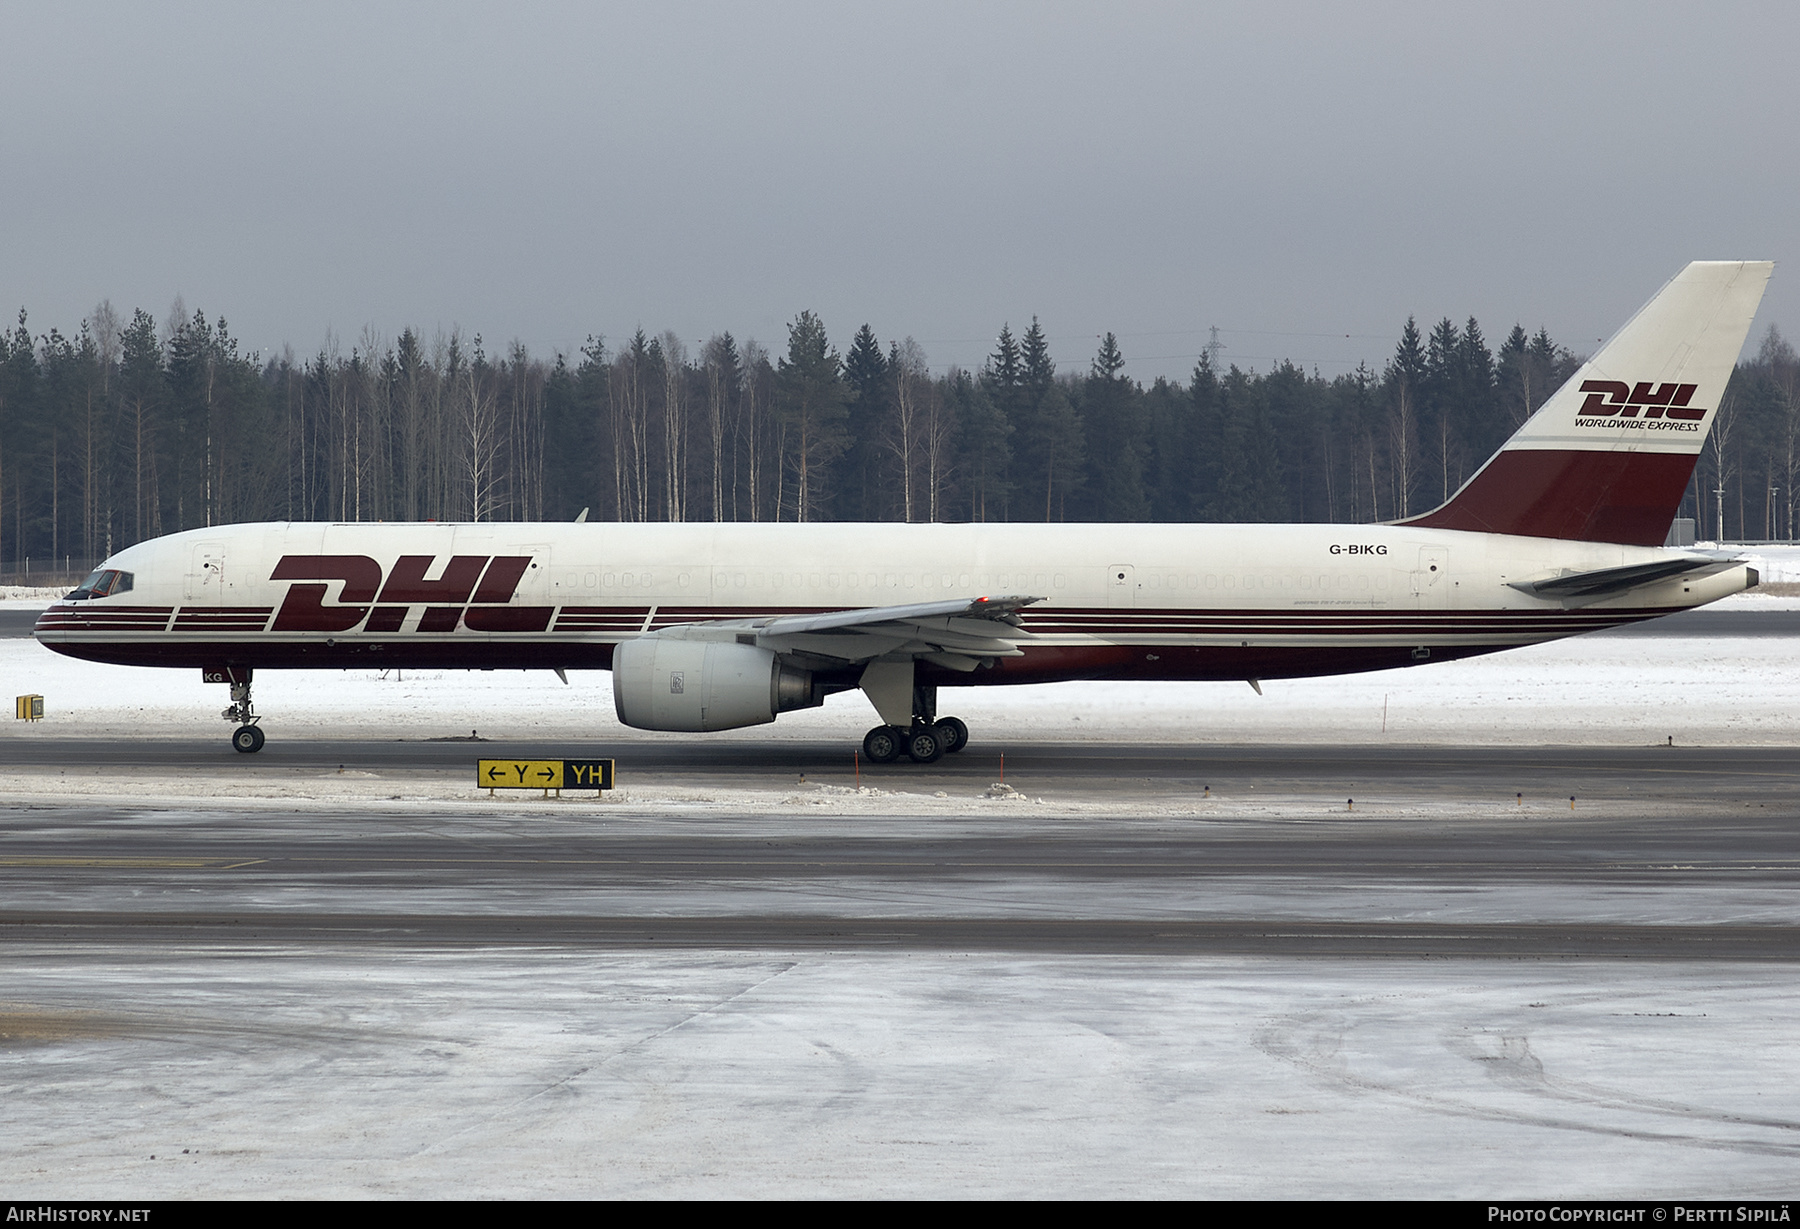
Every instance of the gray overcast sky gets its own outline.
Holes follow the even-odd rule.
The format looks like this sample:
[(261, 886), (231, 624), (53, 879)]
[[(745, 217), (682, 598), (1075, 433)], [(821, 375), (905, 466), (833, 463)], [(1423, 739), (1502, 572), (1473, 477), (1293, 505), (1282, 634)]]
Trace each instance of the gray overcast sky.
[(0, 1), (0, 309), (29, 308), (34, 328), (73, 328), (101, 298), (165, 318), (175, 297), (228, 321), (247, 348), (317, 351), (330, 329), (347, 349), (369, 324), (390, 340), (404, 326), (483, 333), (491, 351), (517, 337), (538, 353), (575, 350), (586, 336), (672, 329), (692, 342), (725, 328), (779, 350), (796, 312), (818, 311), (840, 350), (864, 320), (885, 340), (916, 336), (935, 366), (980, 364), (1001, 324), (1041, 317), (1060, 363), (1085, 366), (1101, 331), (1118, 332), (1133, 376), (1185, 378), (1211, 324), (1221, 326), (1229, 360), (1263, 369), (1283, 355), (1330, 374), (1387, 357), (1404, 317), (1476, 316), (1494, 345), (1516, 320), (1581, 350), (1610, 332), (1689, 258), (1781, 260), (1750, 344), (1772, 323), (1800, 332), (1799, 4), (940, 4), (70, 5)]

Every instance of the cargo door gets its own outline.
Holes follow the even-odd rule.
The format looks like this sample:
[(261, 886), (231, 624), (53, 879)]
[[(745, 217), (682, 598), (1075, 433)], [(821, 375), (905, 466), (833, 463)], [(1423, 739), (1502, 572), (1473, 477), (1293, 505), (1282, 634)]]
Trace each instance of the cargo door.
[(1106, 577), (1107, 606), (1112, 609), (1133, 608), (1136, 603), (1136, 593), (1135, 568), (1129, 564), (1118, 563), (1108, 566)]
[(1448, 576), (1448, 550), (1441, 547), (1429, 547), (1420, 549), (1417, 569), (1413, 572), (1411, 586), (1416, 608), (1424, 610), (1439, 610), (1448, 608), (1449, 602), (1448, 596), (1452, 586)]
[(196, 544), (191, 548), (188, 568), (184, 578), (183, 602), (194, 605), (222, 605), (225, 576), (225, 564), (223, 544), (219, 542), (204, 542)]

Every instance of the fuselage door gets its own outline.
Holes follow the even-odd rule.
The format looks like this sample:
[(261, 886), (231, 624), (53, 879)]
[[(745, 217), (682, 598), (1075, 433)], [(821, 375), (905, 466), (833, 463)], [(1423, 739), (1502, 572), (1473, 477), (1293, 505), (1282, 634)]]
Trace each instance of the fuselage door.
[(568, 575), (564, 574), (559, 578), (552, 568), (551, 547), (548, 543), (535, 543), (516, 548), (517, 555), (528, 555), (531, 561), (515, 590), (515, 601), (530, 605), (548, 604), (561, 605), (570, 588)]
[(189, 564), (184, 580), (184, 601), (196, 604), (222, 605), (224, 585), (224, 551), (221, 542), (197, 543), (191, 549)]
[(1135, 605), (1136, 587), (1134, 569), (1132, 565), (1120, 563), (1108, 566), (1106, 575), (1107, 603), (1109, 608), (1130, 608)]
[(1427, 547), (1420, 549), (1417, 569), (1412, 574), (1412, 593), (1419, 609), (1443, 609), (1447, 607), (1451, 583), (1448, 577), (1448, 548)]

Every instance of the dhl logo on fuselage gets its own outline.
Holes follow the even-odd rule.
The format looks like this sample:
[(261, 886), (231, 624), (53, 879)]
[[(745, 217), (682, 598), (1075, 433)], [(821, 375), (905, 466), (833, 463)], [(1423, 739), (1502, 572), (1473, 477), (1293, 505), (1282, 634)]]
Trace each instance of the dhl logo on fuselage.
[(1589, 395), (1578, 412), (1578, 417), (1609, 417), (1636, 418), (1641, 412), (1644, 419), (1664, 418), (1692, 421), (1702, 420), (1707, 412), (1705, 408), (1689, 407), (1698, 385), (1689, 383), (1660, 383), (1653, 390), (1650, 382), (1642, 381), (1633, 386), (1622, 381), (1584, 380), (1578, 390)]
[[(366, 632), (399, 632), (413, 606), (424, 605), (417, 627), (418, 632), (452, 632), (461, 624), (471, 630), (495, 632), (544, 631), (553, 613), (553, 607), (515, 607), (508, 605), (532, 563), (531, 556), (452, 556), (436, 579), (426, 579), (436, 555), (401, 555), (386, 575), (376, 559), (359, 555), (284, 555), (271, 572), (271, 580), (315, 583), (291, 583), (271, 630), (347, 632), (365, 623)], [(325, 604), (330, 582), (343, 582), (338, 604)]]

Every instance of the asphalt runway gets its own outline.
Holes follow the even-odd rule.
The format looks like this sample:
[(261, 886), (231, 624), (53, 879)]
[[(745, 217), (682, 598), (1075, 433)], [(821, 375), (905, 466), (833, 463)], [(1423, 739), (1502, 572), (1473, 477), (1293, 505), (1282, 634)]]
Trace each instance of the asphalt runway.
[[(1369, 801), (1402, 797), (1474, 799), (1632, 797), (1713, 805), (1720, 800), (1784, 801), (1800, 791), (1800, 754), (1785, 747), (1595, 747), (1295, 746), (1106, 742), (1062, 745), (1010, 740), (976, 730), (968, 750), (931, 764), (860, 765), (862, 783), (910, 789), (976, 788), (1001, 779), (1045, 796), (1116, 796), (1122, 791), (1185, 796), (1223, 789), (1295, 791)], [(109, 774), (129, 769), (222, 771), (248, 783), (279, 782), (287, 772), (337, 769), (423, 775), (435, 780), (472, 780), (476, 759), (613, 758), (621, 778), (771, 788), (800, 781), (851, 783), (857, 770), (850, 740), (725, 742), (618, 731), (604, 740), (544, 743), (485, 739), (314, 739), (283, 735), (278, 718), (265, 723), (270, 738), (264, 750), (251, 757), (234, 752), (224, 736), (134, 741), (49, 737), (0, 744), (0, 766)]]
[[(311, 742), (294, 738), (250, 760), (208, 742), (94, 747), (73, 739), (4, 747), (6, 760), (127, 780), (150, 766), (208, 765), (261, 788), (340, 769), (372, 779), (372, 793), (452, 787), (442, 814), (372, 801), (359, 811), (240, 809), (217, 797), (178, 812), (118, 806), (15, 807), (2, 812), (0, 937), (55, 942), (489, 944), (599, 948), (787, 948), (1476, 956), (1800, 960), (1800, 918), (1714, 911), (1676, 917), (1653, 902), (1679, 896), (1685, 909), (1719, 889), (1785, 898), (1800, 887), (1800, 761), (1790, 749), (1325, 748), (1100, 746), (1012, 748), (1008, 778), (1040, 801), (1025, 811), (927, 816), (873, 812), (821, 825), (807, 795), (792, 798), (792, 816), (733, 815), (729, 802), (698, 823), (675, 808), (588, 805), (570, 814), (484, 809), (472, 781), (475, 755), (525, 758), (544, 749), (503, 744)], [(621, 785), (665, 783), (778, 791), (845, 778), (816, 771), (824, 749), (646, 742), (575, 749), (618, 756)], [(996, 774), (973, 752), (926, 768), (895, 766), (864, 780), (964, 807)], [(1478, 914), (1392, 917), (1392, 894), (1484, 897)], [(1542, 909), (1544, 900), (1598, 898), (1623, 890), (1652, 903), (1639, 915)], [(1294, 898), (1336, 901), (1326, 917), (1295, 917)], [(1134, 802), (1155, 800), (1165, 817), (1141, 819)]]

